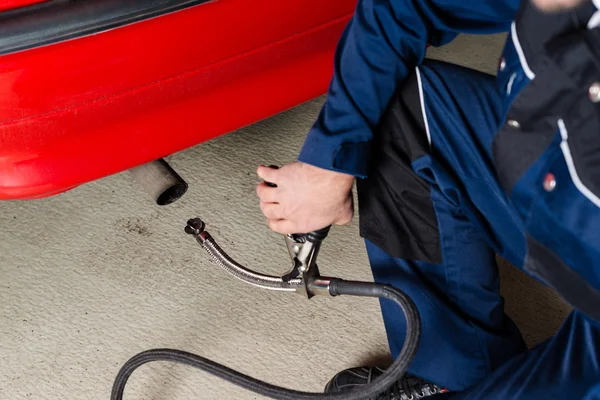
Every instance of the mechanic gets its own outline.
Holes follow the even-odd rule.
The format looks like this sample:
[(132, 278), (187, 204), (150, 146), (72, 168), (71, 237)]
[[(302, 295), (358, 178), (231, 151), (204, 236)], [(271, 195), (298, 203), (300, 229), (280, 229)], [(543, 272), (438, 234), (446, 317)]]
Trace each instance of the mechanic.
[[(282, 233), (307, 232), (332, 224), (346, 224), (353, 218), (352, 186), (357, 181), (361, 234), (365, 239), (375, 281), (394, 284), (413, 298), (422, 316), (422, 335), (419, 349), (406, 377), (380, 399), (446, 398), (464, 399), (600, 399), (600, 0), (361, 0), (341, 40), (335, 59), (335, 72), (325, 104), (296, 162), (276, 170), (260, 166), (257, 175), (278, 187), (261, 184), (256, 188), (270, 229)], [(504, 314), (495, 255), (500, 255), (554, 289), (575, 308), (554, 337), (528, 351), (516, 325)], [(490, 33), (509, 32), (496, 77), (438, 61), (424, 60), (427, 44), (439, 46), (449, 42), (460, 33)], [(381, 307), (392, 355), (396, 357), (404, 342), (405, 322), (393, 305), (383, 301)], [(382, 372), (377, 366), (344, 370), (330, 381), (325, 391), (338, 391), (368, 382)]]

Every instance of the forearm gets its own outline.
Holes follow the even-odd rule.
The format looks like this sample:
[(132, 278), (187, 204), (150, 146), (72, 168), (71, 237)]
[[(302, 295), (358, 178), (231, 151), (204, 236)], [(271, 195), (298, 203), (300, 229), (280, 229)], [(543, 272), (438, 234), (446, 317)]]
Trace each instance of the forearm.
[(411, 70), (421, 63), (425, 55), (427, 43), (441, 45), (451, 40), (460, 32), (476, 32), (483, 33), (507, 30), (519, 4), (518, 0), (505, 1), (493, 0), (486, 1), (466, 0), (400, 0), (392, 1), (360, 0), (355, 14), (340, 41), (335, 59), (335, 70), (326, 101), (320, 115), (309, 133), (298, 160), (320, 167), (361, 177), (367, 176), (368, 159), (373, 132), (396, 89)]

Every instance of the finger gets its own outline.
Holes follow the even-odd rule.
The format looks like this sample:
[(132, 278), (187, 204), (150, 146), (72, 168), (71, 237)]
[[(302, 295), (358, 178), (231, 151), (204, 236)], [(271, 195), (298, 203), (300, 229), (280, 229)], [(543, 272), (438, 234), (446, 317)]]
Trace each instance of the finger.
[(271, 219), (282, 219), (283, 215), (282, 210), (283, 212), (281, 205), (277, 203), (269, 203), (261, 202), (260, 205), (262, 211), (266, 218)]
[(263, 183), (258, 184), (256, 190), (258, 196), (261, 202), (270, 203), (278, 203), (279, 193), (277, 188), (271, 187), (266, 184), (267, 183), (261, 182)]
[(283, 234), (290, 234), (295, 233), (295, 224), (289, 220), (283, 219), (268, 219), (267, 224), (272, 231)]
[(270, 168), (262, 165), (257, 168), (257, 175), (262, 179), (267, 182), (274, 183), (272, 184), (277, 184), (279, 179), (280, 170), (272, 168)]
[(353, 200), (350, 196), (344, 205), (344, 208), (340, 212), (338, 216), (335, 221), (333, 221), (335, 225), (345, 225), (351, 222), (353, 218), (354, 214), (354, 209)]

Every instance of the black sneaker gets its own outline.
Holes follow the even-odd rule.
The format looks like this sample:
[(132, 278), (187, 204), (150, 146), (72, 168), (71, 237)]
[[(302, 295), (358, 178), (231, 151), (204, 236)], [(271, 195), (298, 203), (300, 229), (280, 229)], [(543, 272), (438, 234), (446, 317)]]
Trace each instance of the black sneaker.
[[(443, 393), (447, 393), (448, 390), (407, 373), (402, 379), (397, 382), (387, 391), (377, 396), (374, 400), (412, 400), (421, 399)], [(345, 370), (337, 374), (326, 386), (325, 393), (330, 393), (346, 391), (362, 385), (368, 384), (384, 372), (384, 369), (377, 367), (359, 367)]]

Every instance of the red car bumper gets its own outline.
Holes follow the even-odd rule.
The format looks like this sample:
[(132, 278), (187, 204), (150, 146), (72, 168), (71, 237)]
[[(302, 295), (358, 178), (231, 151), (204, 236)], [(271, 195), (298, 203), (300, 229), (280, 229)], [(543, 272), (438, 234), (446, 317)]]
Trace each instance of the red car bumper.
[(47, 0), (0, 0), (0, 11), (8, 10), (30, 5), (43, 2)]
[(270, 116), (324, 93), (331, 76), (335, 46), (354, 9), (356, 0), (291, 0), (281, 1), (259, 0), (219, 0), (79, 39), (0, 56), (0, 199), (25, 199), (47, 196), (173, 153)]

